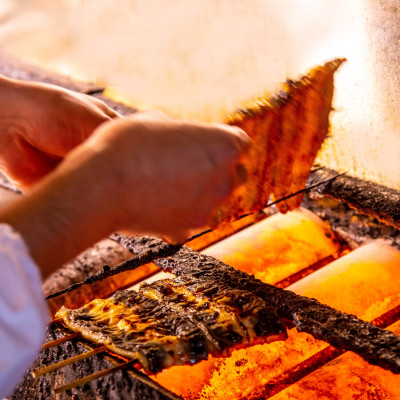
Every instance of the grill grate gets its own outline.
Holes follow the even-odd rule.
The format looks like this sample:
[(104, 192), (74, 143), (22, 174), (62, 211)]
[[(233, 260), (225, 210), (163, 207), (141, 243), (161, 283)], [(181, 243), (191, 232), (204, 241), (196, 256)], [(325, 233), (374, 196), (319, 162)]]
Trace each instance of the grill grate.
[[(79, 346), (85, 351), (77, 355), (70, 356), (61, 361), (31, 370), (31, 375), (35, 380), (47, 374), (50, 374), (69, 365), (94, 357), (97, 355), (101, 356), (108, 364), (104, 364), (101, 366), (107, 365), (107, 367), (93, 373), (84, 374), (84, 376), (66, 383), (60, 385), (55, 383), (52, 389), (52, 396), (58, 394), (65, 392), (69, 392), (73, 389), (79, 386), (86, 385), (95, 380), (113, 374), (118, 371), (123, 370), (130, 376), (147, 387), (148, 394), (147, 398), (155, 398), (155, 393), (161, 395), (160, 399), (177, 400), (181, 398), (155, 382), (145, 374), (135, 368), (136, 360), (128, 360), (123, 357), (115, 355), (107, 350), (105, 346), (96, 346), (92, 343), (86, 340), (78, 333), (73, 333), (61, 323), (62, 320), (58, 318), (50, 322), (50, 329), (58, 338), (46, 343), (42, 346), (42, 354), (46, 351), (56, 348), (55, 352), (59, 351), (59, 346), (67, 342), (71, 345), (73, 341), (74, 347)], [(142, 392), (138, 389), (138, 393)]]
[[(362, 321), (353, 316), (335, 310), (316, 301), (264, 283), (209, 256), (203, 255), (184, 246), (169, 257), (154, 261), (162, 269), (178, 275), (189, 273), (199, 276), (216, 275), (225, 283), (234, 287), (240, 286), (256, 294), (263, 299), (268, 300), (282, 318), (295, 325), (299, 331), (309, 332), (316, 337), (339, 347), (339, 350), (332, 346), (325, 348), (281, 375), (278, 380), (264, 386), (262, 392), (263, 398), (269, 398), (284, 388), (297, 381), (348, 350), (354, 351), (373, 364), (377, 364), (396, 373), (400, 373), (400, 338), (388, 331), (382, 330), (400, 318), (400, 305), (369, 323)], [(135, 361), (121, 360), (121, 356), (110, 356), (119, 361), (114, 366), (69, 383), (54, 388), (55, 393), (60, 393), (122, 369), (128, 369), (141, 376), (141, 381), (156, 390), (165, 389), (134, 368)], [(70, 364), (106, 351), (105, 346), (95, 347), (84, 341), (90, 351), (33, 371), (34, 378), (49, 373)], [(156, 238), (135, 237), (129, 238), (124, 236), (122, 241), (127, 248), (134, 249), (138, 253), (142, 252), (147, 253), (150, 248), (164, 249), (169, 246)], [(42, 348), (47, 349), (70, 340), (83, 340), (79, 334), (71, 333), (67, 328), (62, 327), (64, 336), (45, 344)], [(62, 321), (57, 318), (52, 324), (58, 324)], [(173, 398), (180, 398), (172, 393)], [(170, 396), (168, 391), (163, 395)]]
[[(327, 340), (339, 328), (346, 334), (347, 321), (355, 324), (357, 330), (361, 328), (382, 335), (384, 341), (393, 339), (397, 344), (400, 337), (391, 334), (387, 337), (385, 332), (352, 316), (347, 316), (317, 302), (266, 284), (260, 283), (253, 279), (246, 284), (254, 287), (259, 293), (267, 297), (272, 296), (282, 316), (291, 321), (299, 328), (312, 333)], [(313, 190), (314, 193), (331, 196), (344, 201), (339, 207), (345, 207), (345, 203), (366, 214), (377, 218), (399, 228), (398, 202), (400, 193), (394, 190), (346, 176)], [(108, 398), (156, 399), (175, 399), (179, 398), (151, 380), (130, 365), (126, 370), (117, 372), (114, 380), (104, 378), (96, 384), (92, 382), (85, 384), (78, 393), (90, 397), (93, 392), (108, 394)], [(184, 248), (172, 256), (179, 249), (147, 238), (128, 239), (123, 237), (113, 238), (135, 253), (135, 257), (120, 268), (130, 268), (145, 262), (145, 255), (153, 257), (172, 257), (157, 260), (155, 264), (167, 270), (183, 270), (183, 260), (177, 256), (190, 257), (192, 261), (205, 260), (205, 266), (224, 269), (229, 267)], [(39, 377), (34, 383), (29, 375), (10, 399), (43, 399), (54, 398), (49, 391), (49, 381), (55, 387), (65, 387), (63, 379), (70, 378), (74, 381), (83, 375), (92, 375), (95, 368), (106, 370), (112, 365), (117, 366), (126, 361), (107, 353), (91, 354), (89, 360), (82, 360), (71, 373), (67, 372), (62, 376), (56, 374), (47, 381)], [(7, 76), (17, 77), (21, 79), (46, 81), (86, 93), (96, 93), (96, 97), (106, 102), (119, 112), (125, 115), (135, 111), (111, 101), (101, 95), (101, 88), (75, 82), (8, 58), (1, 58), (0, 72)], [(289, 371), (281, 375), (279, 379), (264, 386), (260, 392), (252, 394), (254, 398), (266, 398), (271, 396), (342, 353), (343, 352), (332, 347), (327, 347)], [(39, 370), (68, 356), (81, 353), (80, 346), (89, 352), (94, 350), (93, 346), (81, 338), (76, 337), (42, 352), (35, 365)], [(379, 223), (367, 216), (365, 224), (358, 223), (355, 241), (355, 245), (361, 244), (360, 236), (368, 240), (382, 235), (391, 240), (395, 246), (400, 247), (399, 230), (388, 231), (385, 225)], [(341, 225), (343, 215), (334, 215), (328, 205), (320, 213), (329, 219), (333, 228), (339, 226), (339, 232), (351, 225), (347, 220)], [(398, 307), (372, 321), (381, 328), (399, 320), (400, 316)], [(49, 328), (48, 341), (67, 336), (70, 332), (64, 327), (57, 323)], [(312, 173), (309, 184), (326, 179), (330, 179), (336, 172), (321, 168)], [(325, 315), (344, 317), (345, 325), (341, 327), (323, 324)], [(392, 369), (398, 372), (399, 364), (396, 360), (399, 354), (392, 345), (390, 349), (395, 357), (388, 361)], [(352, 338), (343, 337), (350, 350), (354, 350)], [(243, 273), (236, 272), (237, 281), (231, 277), (235, 284), (242, 279)], [(67, 387), (67, 398), (77, 398)], [(369, 346), (369, 334), (361, 342)], [(335, 342), (334, 338), (330, 341), (342, 347), (342, 342)], [(308, 204), (316, 205), (315, 201), (307, 199)], [(353, 241), (352, 231), (349, 236), (344, 237)], [(279, 286), (286, 286), (288, 282), (281, 282)], [(304, 275), (311, 272), (313, 268), (308, 271), (303, 271)], [(364, 352), (365, 348), (360, 345), (360, 351)], [(321, 323), (321, 329), (314, 322)], [(351, 219), (357, 214), (352, 212)], [(197, 264), (193, 263), (193, 268), (197, 268)], [(357, 222), (362, 219), (357, 215)], [(247, 281), (243, 277), (243, 285)], [(321, 264), (312, 267), (319, 268)], [(298, 279), (300, 275), (291, 279)], [(222, 275), (228, 276), (231, 272)]]

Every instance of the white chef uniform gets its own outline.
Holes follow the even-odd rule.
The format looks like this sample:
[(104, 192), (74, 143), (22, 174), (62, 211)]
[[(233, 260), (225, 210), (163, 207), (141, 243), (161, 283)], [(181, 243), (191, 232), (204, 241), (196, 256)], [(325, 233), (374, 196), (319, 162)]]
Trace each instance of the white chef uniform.
[(0, 224), (0, 398), (8, 396), (19, 382), (37, 354), (43, 341), (45, 330), (49, 317), (42, 290), (40, 273), (31, 256), (26, 245), (20, 235), (7, 224)]

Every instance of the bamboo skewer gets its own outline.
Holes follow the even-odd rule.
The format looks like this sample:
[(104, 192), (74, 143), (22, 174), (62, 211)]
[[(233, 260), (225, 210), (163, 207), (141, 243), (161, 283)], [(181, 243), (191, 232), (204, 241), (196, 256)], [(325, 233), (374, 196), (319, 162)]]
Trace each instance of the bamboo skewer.
[(55, 346), (65, 342), (81, 336), (81, 334), (80, 332), (77, 332), (70, 334), (46, 343), (42, 345), (42, 350), (46, 350), (47, 349)]
[(51, 326), (58, 323), (63, 322), (63, 318), (59, 317), (61, 318), (57, 318), (50, 321), (49, 325)]
[(127, 362), (121, 363), (121, 364), (87, 376), (78, 380), (71, 382), (71, 383), (54, 388), (54, 393), (57, 394), (64, 392), (64, 391), (72, 389), (78, 386), (83, 385), (101, 377), (108, 375), (117, 371), (128, 367), (133, 365), (133, 364), (138, 361), (132, 360)]
[(42, 369), (38, 369), (32, 372), (33, 377), (36, 378), (43, 375), (57, 370), (68, 365), (78, 361), (83, 360), (92, 356), (99, 353), (106, 351), (106, 346), (100, 346), (82, 354), (75, 356), (43, 368)]
[(172, 400), (182, 400), (182, 398), (169, 391), (169, 390), (160, 385), (158, 382), (154, 381), (148, 376), (135, 368), (130, 368), (128, 372), (130, 374), (136, 379), (149, 386), (161, 393), (168, 398)]
[[(104, 268), (83, 281), (74, 284), (57, 292), (51, 294), (46, 297), (46, 300), (53, 298), (72, 291), (82, 286), (91, 284), (122, 272), (131, 271), (136, 269), (159, 258), (169, 257), (179, 251), (182, 245), (168, 245), (162, 241), (162, 244), (149, 249), (141, 254), (136, 254), (134, 257), (111, 269), (107, 264)], [(339, 177), (346, 174), (342, 173), (318, 182), (266, 205), (261, 208), (263, 209), (272, 206), (287, 199), (298, 195), (302, 193), (307, 192), (320, 186), (329, 184)], [(194, 235), (186, 240), (185, 243), (193, 240), (205, 234), (212, 232), (212, 228)], [(131, 251), (131, 249), (125, 245), (113, 235), (109, 238), (121, 244), (122, 246)], [(244, 214), (236, 219), (237, 221), (257, 212), (258, 211), (253, 212)]]

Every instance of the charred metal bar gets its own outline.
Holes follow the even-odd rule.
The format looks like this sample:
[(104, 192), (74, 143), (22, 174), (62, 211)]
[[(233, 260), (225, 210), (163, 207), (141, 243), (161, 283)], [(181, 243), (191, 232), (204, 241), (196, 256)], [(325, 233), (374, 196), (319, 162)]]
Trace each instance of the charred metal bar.
[(91, 350), (85, 353), (74, 356), (67, 359), (59, 362), (40, 369), (34, 370), (32, 373), (33, 377), (36, 378), (47, 373), (53, 372), (70, 364), (87, 358), (99, 353), (103, 352), (107, 350), (106, 346), (102, 346), (98, 347)]
[[(98, 272), (81, 282), (76, 283), (68, 287), (47, 296), (47, 300), (69, 292), (82, 286), (91, 284), (94, 282), (103, 280), (111, 276), (130, 270), (134, 270), (143, 265), (151, 262), (158, 258), (167, 257), (177, 252), (183, 245), (171, 245), (155, 237), (147, 236), (127, 236), (116, 233), (109, 237), (120, 244), (126, 249), (137, 255), (114, 268), (105, 265), (102, 270)], [(316, 183), (297, 192), (268, 204), (265, 207), (269, 207), (294, 196), (330, 182), (344, 174), (337, 174), (327, 179)], [(187, 239), (188, 242), (203, 235), (212, 231), (210, 228)], [(252, 214), (244, 214), (237, 219), (239, 220)]]
[(135, 377), (135, 379), (145, 384), (146, 384), (146, 386), (151, 388), (160, 393), (167, 398), (171, 400), (181, 400), (181, 397), (176, 395), (165, 388), (147, 376), (147, 375), (140, 371), (135, 368), (132, 368), (127, 372), (131, 375)]
[(120, 244), (128, 250), (137, 255), (153, 254), (157, 257), (165, 257), (171, 255), (177, 251), (183, 246), (179, 245), (172, 245), (167, 243), (163, 241), (158, 238), (150, 236), (127, 236), (116, 233), (112, 235), (111, 234), (110, 239), (114, 240)]
[(95, 88), (82, 91), (82, 93), (89, 95), (102, 94), (105, 90), (107, 88), (103, 87), (98, 87), (100, 88)]
[[(336, 349), (332, 346), (327, 346), (327, 347), (280, 375), (278, 379), (271, 382), (262, 387), (256, 389), (249, 394), (249, 398), (256, 399), (266, 399), (270, 398), (287, 387), (293, 384), (327, 363), (333, 360), (345, 352), (345, 350)], [(392, 324), (400, 318), (400, 306), (398, 306), (371, 321), (373, 325), (384, 328)]]
[(262, 298), (273, 307), (281, 318), (294, 324), (297, 329), (308, 333), (319, 339), (326, 341), (338, 349), (352, 351), (359, 355), (372, 364), (378, 365), (395, 373), (400, 373), (400, 337), (390, 332), (377, 327), (354, 316), (340, 312), (313, 299), (298, 295), (294, 293), (262, 282), (254, 277), (233, 268), (211, 257), (196, 252), (184, 246), (180, 251), (170, 257), (156, 260), (155, 264), (162, 269), (173, 273), (177, 275), (190, 274), (200, 278), (211, 277), (217, 281), (223, 282), (233, 288), (239, 288), (248, 290)]
[(287, 387), (293, 384), (312, 372), (341, 355), (346, 351), (340, 350), (330, 346), (329, 346), (305, 360), (294, 367), (283, 373), (275, 380), (272, 381), (261, 387), (255, 389), (249, 394), (249, 398), (254, 399), (261, 399), (265, 400), (270, 398)]
[(18, 79), (28, 81), (35, 81), (58, 85), (68, 89), (83, 93), (99, 89), (99, 87), (93, 83), (78, 81), (72, 79), (54, 72), (49, 71), (42, 68), (21, 60), (8, 54), (4, 54), (0, 53), (0, 74), (10, 78)]
[[(127, 236), (115, 233), (109, 237), (120, 244), (126, 249), (137, 255), (116, 267), (111, 268), (106, 264), (102, 270), (98, 272), (81, 282), (76, 283), (68, 287), (47, 296), (47, 300), (69, 292), (82, 286), (92, 284), (93, 282), (100, 281), (120, 273), (135, 269), (158, 258), (166, 257), (171, 255), (178, 251), (183, 246), (179, 245), (173, 245), (166, 243), (155, 237), (145, 236)], [(337, 174), (325, 180), (318, 182), (297, 192), (266, 205), (266, 207), (269, 207), (294, 196), (330, 182), (344, 174)], [(211, 228), (189, 238), (187, 242), (192, 240), (212, 231)], [(238, 218), (238, 220), (251, 215), (245, 214)]]
[(297, 272), (289, 276), (274, 284), (276, 286), (281, 288), (285, 288), (289, 286), (293, 283), (314, 272), (322, 268), (337, 258), (331, 255), (330, 255), (305, 268), (304, 268)]
[(81, 282), (72, 285), (66, 288), (51, 294), (46, 297), (46, 300), (53, 298), (72, 291), (82, 286), (91, 284), (97, 281), (100, 281), (120, 273), (135, 269), (143, 265), (151, 262), (160, 257), (166, 257), (173, 254), (181, 248), (181, 245), (171, 245), (160, 240), (161, 239), (145, 236), (126, 236), (118, 234), (114, 234), (111, 238), (130, 251), (138, 254), (130, 259), (111, 269), (108, 265), (104, 265), (103, 269)]
[[(344, 202), (361, 213), (374, 217), (383, 222), (400, 229), (400, 192), (394, 189), (368, 181), (346, 175), (330, 181), (326, 184), (314, 188), (313, 192), (317, 194), (329, 196)], [(337, 172), (327, 168), (321, 168), (311, 174), (308, 183), (312, 185), (315, 182), (328, 179), (336, 175)]]

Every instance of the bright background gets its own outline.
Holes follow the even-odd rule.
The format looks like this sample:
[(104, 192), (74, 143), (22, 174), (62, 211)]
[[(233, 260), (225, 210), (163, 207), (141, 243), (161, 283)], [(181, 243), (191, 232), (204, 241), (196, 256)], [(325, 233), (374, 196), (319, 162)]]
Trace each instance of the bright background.
[(333, 168), (400, 189), (400, 119), (398, 111), (400, 103), (399, 85), (400, 67), (398, 47), (400, 37), (396, 30), (400, 23), (399, 0), (118, 0), (0, 0), (0, 49), (59, 72), (106, 86), (109, 95), (140, 108), (159, 108), (175, 116), (216, 122), (243, 102), (273, 89), (287, 77), (294, 78), (314, 66), (335, 57), (347, 57), (348, 61), (336, 75), (335, 110), (331, 115), (332, 131), (318, 160)]

